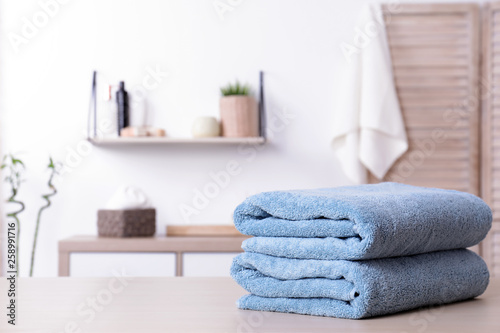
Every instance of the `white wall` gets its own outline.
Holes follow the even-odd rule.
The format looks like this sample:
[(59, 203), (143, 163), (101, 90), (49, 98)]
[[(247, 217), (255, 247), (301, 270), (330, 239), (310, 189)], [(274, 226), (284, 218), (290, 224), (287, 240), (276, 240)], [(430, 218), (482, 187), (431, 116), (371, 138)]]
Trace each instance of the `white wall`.
[[(30, 20), (42, 10), (37, 0), (1, 0), (0, 5), (0, 131), (2, 152), (19, 152), (28, 166), (27, 179), (19, 196), (27, 203), (27, 211), (22, 214), (21, 259), (22, 275), (27, 275), (36, 212), (42, 201), (40, 194), (45, 193), (47, 176), (45, 169), (49, 154), (62, 161), (69, 159), (68, 152), (82, 146), (89, 99), (91, 70), (97, 69), (115, 82), (123, 78), (129, 87), (140, 84), (147, 74), (146, 67), (157, 67), (169, 72), (169, 77), (147, 96), (155, 125), (166, 129), (170, 136), (189, 137), (192, 120), (199, 115), (218, 115), (218, 87), (237, 77), (257, 87), (258, 70), (266, 71), (267, 110), (271, 118), (284, 110), (297, 116), (283, 130), (275, 135), (252, 162), (234, 146), (167, 146), (95, 148), (58, 185), (59, 194), (53, 199), (53, 207), (44, 214), (37, 255), (36, 276), (55, 276), (57, 272), (57, 241), (73, 234), (96, 234), (96, 212), (120, 184), (134, 184), (144, 189), (150, 196), (158, 212), (158, 234), (164, 234), (166, 224), (186, 224), (179, 212), (179, 205), (192, 203), (195, 189), (202, 189), (211, 179), (208, 173), (223, 170), (228, 161), (235, 160), (242, 165), (242, 173), (232, 178), (230, 184), (198, 215), (190, 219), (193, 224), (230, 224), (234, 207), (250, 194), (269, 190), (326, 187), (348, 184), (330, 148), (332, 120), (335, 85), (339, 84), (338, 71), (346, 64), (338, 45), (353, 38), (353, 24), (364, 1), (298, 0), (245, 0), (221, 20), (213, 6), (214, 0), (68, 0), (42, 29), (16, 52), (9, 40), (12, 33), (22, 35), (23, 17)], [(2, 212), (12, 209), (4, 205)]]

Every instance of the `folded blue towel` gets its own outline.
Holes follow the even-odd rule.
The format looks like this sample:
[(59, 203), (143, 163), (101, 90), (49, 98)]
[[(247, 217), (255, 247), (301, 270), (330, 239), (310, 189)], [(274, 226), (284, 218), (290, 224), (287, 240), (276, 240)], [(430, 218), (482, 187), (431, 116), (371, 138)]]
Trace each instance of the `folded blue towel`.
[(346, 259), (353, 260), (399, 256), (470, 247), (477, 244), (485, 237), (491, 226), (492, 218), (491, 210), (483, 200), (471, 194), (450, 190), (417, 187), (395, 183), (383, 183), (374, 185), (366, 185), (328, 189), (266, 192), (250, 197), (237, 207), (234, 214), (235, 225), (241, 233), (260, 237), (250, 238), (243, 243), (243, 250), (291, 258), (328, 259)]
[(236, 304), (242, 309), (284, 312), (355, 319), (393, 313), (423, 306), (442, 304), (473, 298), (483, 293), (488, 285), (489, 277), (487, 266), (479, 256), (469, 250), (461, 249), (402, 257), (359, 261), (287, 259), (254, 253), (243, 253), (235, 258), (231, 270), (232, 277), (244, 288), (253, 294), (244, 296)]

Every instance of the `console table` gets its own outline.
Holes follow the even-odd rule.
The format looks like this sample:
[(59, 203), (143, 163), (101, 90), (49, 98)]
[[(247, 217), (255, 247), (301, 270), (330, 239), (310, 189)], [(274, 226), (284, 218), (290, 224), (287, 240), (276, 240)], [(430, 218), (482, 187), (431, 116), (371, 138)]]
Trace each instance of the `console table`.
[(118, 253), (153, 253), (151, 254), (165, 253), (172, 254), (175, 258), (175, 269), (175, 276), (183, 276), (183, 270), (184, 254), (189, 253), (235, 253), (242, 252), (241, 245), (242, 241), (249, 237), (243, 236), (211, 237), (180, 237), (170, 236), (166, 237), (136, 238), (108, 238), (93, 236), (77, 236), (59, 241), (59, 276), (70, 276), (70, 262), (72, 254), (83, 253), (101, 254)]

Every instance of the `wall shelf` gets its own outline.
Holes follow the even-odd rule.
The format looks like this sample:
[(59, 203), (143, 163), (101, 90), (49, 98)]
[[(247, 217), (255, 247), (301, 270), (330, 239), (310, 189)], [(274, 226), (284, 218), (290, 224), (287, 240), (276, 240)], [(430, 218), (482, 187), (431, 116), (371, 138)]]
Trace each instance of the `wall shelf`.
[(105, 138), (99, 138), (97, 128), (97, 71), (93, 72), (91, 101), (88, 114), (87, 135), (87, 140), (94, 145), (101, 146), (109, 146), (111, 147), (123, 145), (158, 145), (181, 144), (199, 144), (222, 145), (237, 145), (241, 144), (256, 145), (261, 145), (266, 143), (266, 133), (265, 129), (266, 123), (266, 117), (264, 95), (264, 74), (261, 70), (259, 73), (259, 95), (260, 99), (259, 104), (259, 127), (260, 137), (254, 137), (237, 138), (223, 137), (199, 138), (182, 138), (160, 137), (127, 137)]
[(214, 144), (226, 145), (249, 144), (264, 144), (267, 140), (263, 137), (230, 138), (226, 137), (198, 138), (181, 138), (159, 137), (122, 137), (118, 138), (90, 138), (88, 139), (92, 144), (100, 146), (136, 145), (153, 144), (161, 145), (176, 144), (209, 144), (216, 145)]

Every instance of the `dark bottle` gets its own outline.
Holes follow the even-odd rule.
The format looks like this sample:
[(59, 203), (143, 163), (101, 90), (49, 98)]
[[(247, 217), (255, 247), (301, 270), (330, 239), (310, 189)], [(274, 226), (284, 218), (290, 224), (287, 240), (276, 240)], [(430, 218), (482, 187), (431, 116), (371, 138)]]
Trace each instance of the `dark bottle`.
[(121, 129), (129, 126), (129, 103), (128, 94), (125, 89), (125, 85), (123, 80), (119, 84), (119, 88), (116, 94), (116, 100), (118, 108), (118, 135), (120, 136)]

